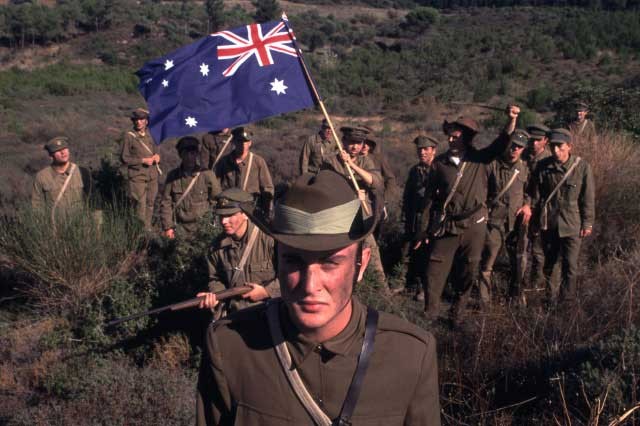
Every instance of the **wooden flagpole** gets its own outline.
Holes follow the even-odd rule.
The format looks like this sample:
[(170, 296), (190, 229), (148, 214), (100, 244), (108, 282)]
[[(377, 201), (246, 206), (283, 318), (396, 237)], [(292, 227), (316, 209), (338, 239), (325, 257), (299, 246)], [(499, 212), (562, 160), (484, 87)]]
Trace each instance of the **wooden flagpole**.
[[(302, 52), (297, 45), (295, 37), (288, 23), (288, 19), (283, 11), (282, 18), (292, 40), (293, 46), (297, 53), (307, 80), (312, 90), (314, 96), (320, 107), (324, 117), (327, 121), (332, 132), (334, 140), (337, 146), (341, 152), (345, 150), (342, 144), (320, 96), (312, 79), (302, 55)], [(360, 188), (355, 178), (354, 172), (346, 161), (345, 166), (357, 192), (359, 193)], [(372, 214), (365, 200), (362, 200), (362, 205), (364, 212), (368, 215)]]

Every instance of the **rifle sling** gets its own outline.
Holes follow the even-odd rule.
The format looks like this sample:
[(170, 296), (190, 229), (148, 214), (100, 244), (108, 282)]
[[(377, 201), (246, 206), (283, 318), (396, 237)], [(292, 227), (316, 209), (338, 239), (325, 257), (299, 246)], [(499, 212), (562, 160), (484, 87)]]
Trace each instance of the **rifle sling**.
[(282, 368), (294, 392), (317, 426), (346, 426), (351, 424), (350, 419), (355, 409), (360, 393), (362, 385), (369, 363), (373, 349), (379, 316), (377, 311), (367, 306), (367, 313), (365, 331), (357, 366), (340, 413), (337, 419), (332, 422), (317, 404), (306, 388), (298, 372), (293, 366), (290, 354), (281, 331), (278, 308), (278, 303), (270, 303), (267, 308), (267, 317), (273, 344)]
[(247, 244), (245, 247), (238, 265), (234, 268), (234, 272), (229, 284), (229, 288), (234, 287), (237, 280), (239, 276), (243, 275), (244, 267), (248, 259), (256, 240), (259, 233), (259, 228), (256, 226), (254, 226), (249, 237)]
[(193, 188), (200, 175), (201, 172), (197, 172), (190, 182), (187, 188), (186, 189), (177, 201), (174, 206), (173, 210), (175, 214), (175, 212), (180, 204), (187, 196)]

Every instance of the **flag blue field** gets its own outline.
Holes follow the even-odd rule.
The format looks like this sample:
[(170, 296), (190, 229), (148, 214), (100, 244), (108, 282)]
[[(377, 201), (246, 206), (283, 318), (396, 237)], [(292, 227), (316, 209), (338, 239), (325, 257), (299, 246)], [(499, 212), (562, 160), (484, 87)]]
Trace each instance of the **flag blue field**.
[(315, 106), (315, 101), (293, 43), (292, 35), (283, 20), (259, 24), (253, 24), (212, 34), (162, 57), (148, 62), (136, 73), (140, 80), (139, 89), (146, 101), (150, 112), (149, 129), (156, 143), (160, 143), (167, 138), (232, 127), (256, 121), (271, 116)]

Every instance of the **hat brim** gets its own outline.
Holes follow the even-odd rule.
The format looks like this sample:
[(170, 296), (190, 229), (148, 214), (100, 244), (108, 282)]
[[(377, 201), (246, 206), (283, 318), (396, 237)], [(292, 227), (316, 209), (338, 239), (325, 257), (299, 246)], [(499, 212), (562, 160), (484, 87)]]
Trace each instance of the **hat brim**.
[(478, 130), (476, 130), (470, 127), (460, 123), (458, 121), (448, 122), (445, 118), (445, 120), (442, 126), (443, 133), (448, 134), (450, 130), (454, 127), (458, 127), (470, 132), (474, 135), (478, 133)]
[[(378, 215), (373, 215), (365, 219), (362, 224), (359, 232), (355, 231), (339, 234), (304, 234), (306, 235), (280, 233), (272, 231), (268, 223), (262, 216), (258, 215), (252, 205), (244, 204), (241, 206), (244, 213), (248, 215), (254, 224), (275, 240), (288, 246), (299, 249), (309, 251), (329, 251), (341, 249), (363, 240), (375, 229), (378, 221)], [(375, 212), (375, 204), (370, 208)], [(361, 214), (361, 209), (358, 214)]]
[(53, 148), (45, 148), (49, 154), (53, 154), (64, 149), (66, 149), (69, 147), (65, 145), (66, 146), (57, 146)]

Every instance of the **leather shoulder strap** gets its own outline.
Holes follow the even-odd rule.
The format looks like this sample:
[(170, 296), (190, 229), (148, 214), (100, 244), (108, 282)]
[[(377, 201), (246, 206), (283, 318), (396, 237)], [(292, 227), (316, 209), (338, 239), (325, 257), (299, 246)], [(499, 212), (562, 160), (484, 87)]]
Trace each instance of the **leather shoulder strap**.
[(173, 210), (175, 211), (180, 204), (187, 196), (193, 188), (200, 175), (200, 172), (197, 172), (195, 176), (193, 177), (188, 186), (181, 196), (177, 201), (174, 206)]
[(250, 176), (252, 166), (253, 158), (253, 152), (252, 154), (250, 151), (248, 160), (247, 169), (243, 182), (241, 190), (246, 191), (246, 187), (248, 182), (249, 174)]

